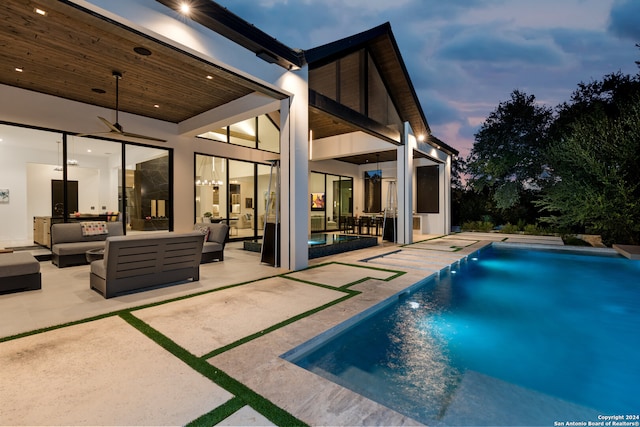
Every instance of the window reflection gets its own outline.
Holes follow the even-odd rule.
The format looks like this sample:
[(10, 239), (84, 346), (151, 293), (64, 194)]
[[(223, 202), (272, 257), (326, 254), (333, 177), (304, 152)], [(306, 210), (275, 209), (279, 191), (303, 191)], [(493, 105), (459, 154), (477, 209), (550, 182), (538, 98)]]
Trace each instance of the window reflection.
[(125, 192), (127, 203), (127, 225), (130, 230), (137, 231), (146, 231), (169, 230), (171, 213), (169, 173), (169, 153), (165, 150), (139, 146), (127, 145), (125, 153), (126, 165)]

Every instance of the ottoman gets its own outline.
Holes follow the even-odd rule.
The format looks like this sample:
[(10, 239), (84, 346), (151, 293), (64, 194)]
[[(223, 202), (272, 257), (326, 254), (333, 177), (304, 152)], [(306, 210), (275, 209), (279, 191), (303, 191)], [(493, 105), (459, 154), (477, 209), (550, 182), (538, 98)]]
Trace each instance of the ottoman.
[(15, 252), (0, 254), (0, 293), (14, 292), (19, 291), (41, 289), (41, 281), (40, 264), (29, 252)]

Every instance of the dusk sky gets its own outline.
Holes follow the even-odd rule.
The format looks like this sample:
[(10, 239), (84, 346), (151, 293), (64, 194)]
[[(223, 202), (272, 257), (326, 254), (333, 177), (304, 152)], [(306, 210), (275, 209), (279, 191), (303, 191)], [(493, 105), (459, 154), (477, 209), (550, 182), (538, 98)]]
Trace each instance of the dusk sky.
[(474, 141), (474, 133), (500, 102), (509, 100), (512, 90), (518, 89), (536, 97), (539, 103), (552, 107), (568, 99), (579, 83), (601, 79), (604, 75), (618, 71), (635, 75), (639, 70), (634, 61), (640, 60), (640, 50), (634, 45), (640, 42), (640, 0), (215, 0), (220, 4), (290, 47), (308, 49), (358, 33), (389, 21), (433, 134), (466, 156)]

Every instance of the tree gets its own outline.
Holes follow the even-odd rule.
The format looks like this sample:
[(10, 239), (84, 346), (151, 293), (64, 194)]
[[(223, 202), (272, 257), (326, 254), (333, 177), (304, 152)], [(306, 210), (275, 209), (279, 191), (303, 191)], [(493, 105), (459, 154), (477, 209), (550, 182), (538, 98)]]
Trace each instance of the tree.
[(630, 76), (617, 72), (605, 76), (600, 80), (593, 81), (589, 83), (578, 83), (578, 89), (574, 91), (571, 97), (571, 101), (560, 104), (557, 108), (557, 117), (551, 127), (550, 138), (556, 140), (563, 138), (564, 133), (572, 131), (572, 124), (595, 110), (600, 109), (607, 117), (616, 118), (621, 114), (621, 110), (634, 101), (640, 94), (640, 85), (639, 76)]
[(547, 145), (547, 133), (553, 117), (551, 109), (537, 104), (534, 97), (515, 89), (509, 101), (500, 103), (496, 110), (491, 113), (475, 135), (475, 142), (467, 161), (470, 178), (469, 184), (478, 192), (482, 192), (486, 187), (490, 186), (497, 208), (504, 211), (516, 207), (523, 197), (531, 198), (531, 192), (537, 192), (543, 185), (545, 177), (545, 164), (543, 154)]
[(465, 176), (467, 168), (466, 160), (462, 157), (456, 156), (452, 156), (451, 175), (451, 185), (452, 189), (462, 190), (466, 189), (467, 185), (465, 181)]
[(611, 114), (611, 108), (604, 104), (598, 104), (573, 122), (563, 138), (556, 141), (549, 148), (548, 157), (553, 166), (555, 183), (547, 188), (538, 205), (551, 215), (545, 220), (559, 227), (583, 226), (590, 232), (601, 234), (605, 243), (619, 243), (640, 244), (640, 95), (624, 104), (617, 103), (616, 114)]

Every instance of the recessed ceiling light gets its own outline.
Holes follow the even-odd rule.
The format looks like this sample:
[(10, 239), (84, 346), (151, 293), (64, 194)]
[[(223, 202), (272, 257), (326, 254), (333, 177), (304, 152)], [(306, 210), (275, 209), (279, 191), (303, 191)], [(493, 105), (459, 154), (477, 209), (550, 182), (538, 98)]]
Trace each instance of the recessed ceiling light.
[(180, 11), (184, 14), (188, 14), (190, 11), (190, 6), (186, 3), (182, 3), (180, 6)]
[(90, 153), (93, 151), (91, 149), (87, 149), (87, 152)]
[(143, 47), (137, 46), (139, 47), (134, 47), (133, 50), (140, 55), (145, 56), (149, 56), (153, 53), (150, 50), (144, 47)]
[(154, 104), (154, 108), (159, 108), (161, 107), (157, 104)]
[(207, 75), (206, 78), (210, 80), (214, 79), (213, 78), (213, 76), (209, 75)]
[(15, 71), (18, 72), (22, 72), (25, 70), (21, 67), (15, 67)]
[(107, 93), (106, 92), (106, 91), (100, 88), (92, 88), (91, 90), (96, 93), (101, 94)]
[(34, 12), (42, 16), (47, 16), (48, 13), (44, 10), (36, 7), (35, 9), (34, 7)]

